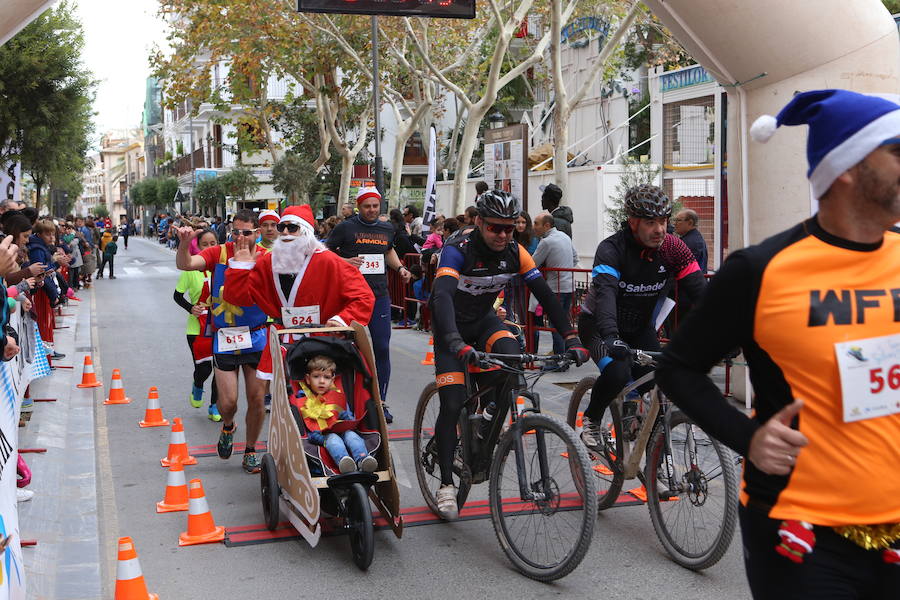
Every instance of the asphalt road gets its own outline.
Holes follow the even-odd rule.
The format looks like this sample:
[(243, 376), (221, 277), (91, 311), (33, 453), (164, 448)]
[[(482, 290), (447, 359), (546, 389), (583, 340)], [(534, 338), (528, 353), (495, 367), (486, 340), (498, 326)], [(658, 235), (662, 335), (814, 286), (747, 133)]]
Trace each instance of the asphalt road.
[[(148, 588), (165, 598), (346, 597), (373, 598), (458, 598), (462, 597), (527, 598), (548, 595), (634, 599), (749, 599), (741, 558), (739, 533), (723, 560), (704, 573), (689, 572), (670, 561), (655, 536), (645, 506), (614, 508), (599, 515), (594, 540), (585, 560), (573, 574), (554, 584), (541, 584), (525, 578), (512, 568), (499, 546), (489, 519), (407, 528), (399, 541), (388, 531), (376, 532), (375, 560), (367, 573), (356, 570), (345, 537), (323, 538), (315, 549), (298, 540), (230, 548), (220, 544), (179, 548), (177, 535), (186, 529), (186, 513), (157, 514), (154, 507), (165, 491), (166, 471), (159, 465), (169, 442), (169, 428), (140, 429), (148, 386), (158, 386), (164, 416), (183, 418), (188, 446), (215, 444), (220, 427), (206, 418), (206, 409), (193, 409), (188, 402), (191, 385), (189, 356), (184, 335), (185, 312), (171, 300), (177, 277), (173, 253), (150, 241), (131, 238), (130, 248), (116, 256), (117, 280), (96, 282), (94, 328), (105, 382), (113, 368), (121, 369), (127, 394), (136, 401), (129, 405), (102, 407), (97, 430), (99, 501), (111, 509), (101, 512), (103, 545), (112, 549), (119, 534), (134, 537)], [(258, 477), (242, 472), (238, 451), (228, 462), (210, 456), (185, 469), (188, 478), (201, 477), (216, 524), (231, 527), (263, 523)], [(392, 428), (411, 428), (413, 412), (419, 392), (433, 377), (433, 369), (419, 364), (427, 345), (426, 333), (395, 330), (392, 345), (393, 376), (389, 403), (396, 418)], [(403, 507), (423, 506), (411, 462), (412, 442), (392, 442)], [(543, 402), (546, 410), (562, 415), (569, 391), (551, 383), (542, 383)], [(589, 366), (555, 376), (558, 381), (574, 382), (591, 372)], [(107, 553), (107, 585), (114, 582), (114, 566)], [(243, 409), (240, 410), (236, 442), (243, 442)], [(472, 497), (487, 494), (483, 486)], [(110, 467), (104, 469), (107, 447)]]

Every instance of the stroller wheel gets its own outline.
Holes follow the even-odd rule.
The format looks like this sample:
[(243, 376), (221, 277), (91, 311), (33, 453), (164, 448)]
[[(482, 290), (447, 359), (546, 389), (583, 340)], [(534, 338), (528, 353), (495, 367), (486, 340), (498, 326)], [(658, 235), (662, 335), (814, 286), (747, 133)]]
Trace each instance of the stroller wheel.
[(269, 530), (275, 530), (278, 524), (280, 515), (279, 503), (280, 489), (277, 479), (277, 472), (274, 459), (271, 454), (265, 453), (262, 459), (262, 467), (260, 473), (261, 496), (263, 508), (265, 523)]
[(374, 553), (374, 531), (370, 504), (366, 488), (361, 483), (354, 483), (349, 487), (346, 502), (345, 527), (347, 528), (354, 562), (362, 570), (366, 570), (372, 562)]

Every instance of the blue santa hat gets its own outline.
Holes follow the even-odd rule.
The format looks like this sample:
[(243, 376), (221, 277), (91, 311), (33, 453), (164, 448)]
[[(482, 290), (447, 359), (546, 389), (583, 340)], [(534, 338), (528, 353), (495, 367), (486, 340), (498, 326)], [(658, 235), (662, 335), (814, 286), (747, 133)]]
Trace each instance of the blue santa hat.
[(749, 134), (757, 141), (765, 143), (780, 125), (809, 125), (807, 156), (809, 165), (808, 176), (815, 199), (821, 198), (839, 176), (860, 162), (880, 145), (887, 143), (900, 143), (900, 99), (895, 96), (867, 95), (840, 89), (810, 91), (798, 94), (780, 111), (777, 118), (764, 114), (753, 123)]

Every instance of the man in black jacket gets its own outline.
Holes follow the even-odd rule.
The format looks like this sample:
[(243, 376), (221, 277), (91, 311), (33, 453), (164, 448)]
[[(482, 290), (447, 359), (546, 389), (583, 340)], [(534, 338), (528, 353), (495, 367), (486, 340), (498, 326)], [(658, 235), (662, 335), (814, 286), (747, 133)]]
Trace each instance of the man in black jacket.
[(673, 221), (675, 232), (690, 249), (703, 273), (707, 273), (708, 257), (708, 252), (706, 243), (701, 233), (697, 228), (699, 223), (699, 217), (696, 212), (690, 209), (685, 209), (677, 213)]

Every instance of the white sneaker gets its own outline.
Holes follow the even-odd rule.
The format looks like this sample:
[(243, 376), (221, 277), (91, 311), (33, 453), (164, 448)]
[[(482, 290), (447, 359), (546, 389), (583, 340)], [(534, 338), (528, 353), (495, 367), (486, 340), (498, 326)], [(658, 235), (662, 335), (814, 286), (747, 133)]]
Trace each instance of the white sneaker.
[(591, 450), (598, 450), (602, 444), (602, 423), (594, 423), (588, 416), (582, 416), (582, 427), (581, 438), (583, 443)]
[(358, 469), (355, 461), (349, 456), (344, 455), (339, 462), (338, 466), (340, 473), (344, 474), (354, 472)]
[(371, 473), (375, 472), (378, 468), (378, 464), (377, 460), (372, 456), (366, 456), (358, 461), (357, 465), (360, 471)]
[(436, 499), (439, 515), (443, 519), (449, 521), (453, 521), (458, 518), (457, 495), (457, 490), (454, 484), (448, 484), (440, 487), (437, 492)]
[(16, 493), (17, 498), (17, 502), (25, 502), (30, 501), (34, 497), (35, 493), (34, 491), (22, 488), (17, 488)]

